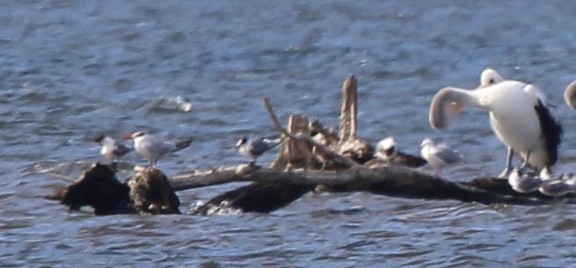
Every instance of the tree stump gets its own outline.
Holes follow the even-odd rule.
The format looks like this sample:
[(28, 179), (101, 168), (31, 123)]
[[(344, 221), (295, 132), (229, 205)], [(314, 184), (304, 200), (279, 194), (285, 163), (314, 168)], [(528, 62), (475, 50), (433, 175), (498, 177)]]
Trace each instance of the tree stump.
[(153, 214), (181, 214), (179, 210), (180, 201), (163, 172), (155, 168), (143, 168), (135, 170), (137, 171), (129, 180), (127, 184), (130, 189), (129, 194), (130, 198), (133, 202), (135, 208), (141, 212)]

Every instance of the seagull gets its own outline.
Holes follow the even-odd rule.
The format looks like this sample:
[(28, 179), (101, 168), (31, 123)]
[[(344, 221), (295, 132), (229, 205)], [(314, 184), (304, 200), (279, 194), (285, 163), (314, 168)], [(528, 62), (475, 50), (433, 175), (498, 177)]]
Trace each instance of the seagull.
[(157, 161), (168, 152), (174, 152), (178, 151), (187, 147), (192, 143), (193, 139), (184, 139), (177, 142), (173, 142), (163, 141), (152, 135), (148, 134), (144, 132), (133, 132), (135, 133), (128, 134), (124, 136), (124, 139), (129, 140), (134, 140), (134, 147), (136, 151), (144, 158), (150, 162), (150, 166), (155, 166)]
[(239, 153), (247, 157), (251, 158), (250, 164), (252, 165), (255, 164), (256, 159), (260, 156), (265, 152), (275, 147), (281, 143), (281, 139), (271, 139), (265, 138), (249, 139), (246, 137), (242, 137), (244, 138), (239, 139), (233, 149), (238, 149)]
[(442, 170), (445, 165), (459, 163), (463, 157), (455, 151), (451, 150), (446, 144), (441, 144), (435, 145), (431, 139), (427, 138), (422, 141), (421, 146), (421, 155), (429, 164), (435, 168), (435, 175), (438, 176)]
[(105, 158), (103, 159), (109, 160), (113, 162), (118, 159), (132, 151), (133, 149), (126, 146), (118, 142), (114, 139), (108, 136), (100, 134), (95, 137), (94, 141), (102, 146), (100, 153)]
[(542, 185), (539, 188), (539, 190), (542, 194), (550, 196), (560, 196), (575, 192), (575, 188), (573, 184), (571, 184), (572, 182), (567, 183), (567, 182), (560, 179), (556, 179), (554, 180), (546, 180), (542, 181)]
[(552, 166), (556, 163), (558, 156), (558, 148), (561, 142), (562, 127), (552, 115), (540, 90), (535, 86), (512, 80), (504, 80), (492, 69), (481, 76), (481, 86), (474, 90), (467, 90), (459, 88), (449, 87), (444, 88), (435, 94), (430, 105), (429, 120), (430, 125), (436, 129), (443, 129), (467, 106), (477, 107), (488, 112), (492, 129), (501, 142), (509, 148), (505, 168), (499, 177), (508, 177), (512, 169), (512, 157), (515, 152), (519, 154), (523, 160), (522, 168), (531, 167), (538, 170)]
[(393, 138), (394, 137), (388, 137), (384, 139), (383, 139), (377, 143), (375, 156), (380, 159), (386, 161), (390, 164), (392, 159), (397, 155), (397, 150), (395, 142)]
[(538, 191), (543, 182), (543, 180), (537, 177), (532, 176), (525, 174), (520, 174), (520, 169), (514, 168), (509, 175), (508, 182), (512, 189), (517, 192), (522, 193), (528, 193)]

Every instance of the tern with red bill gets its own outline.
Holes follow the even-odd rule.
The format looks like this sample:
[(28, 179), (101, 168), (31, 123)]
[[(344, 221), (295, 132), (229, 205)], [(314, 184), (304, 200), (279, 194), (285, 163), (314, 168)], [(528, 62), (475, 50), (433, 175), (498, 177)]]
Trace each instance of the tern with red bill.
[(137, 153), (144, 158), (149, 161), (151, 166), (155, 166), (157, 161), (167, 153), (170, 152), (175, 152), (183, 149), (187, 147), (192, 143), (193, 139), (185, 139), (178, 141), (174, 142), (164, 141), (152, 135), (148, 134), (144, 132), (133, 132), (135, 133), (128, 134), (124, 136), (124, 139), (129, 140), (134, 140), (134, 147)]

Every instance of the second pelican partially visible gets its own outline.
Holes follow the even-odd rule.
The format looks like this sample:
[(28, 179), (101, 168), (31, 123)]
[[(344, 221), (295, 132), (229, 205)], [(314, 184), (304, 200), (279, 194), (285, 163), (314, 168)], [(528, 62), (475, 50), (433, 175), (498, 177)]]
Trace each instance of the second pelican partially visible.
[(477, 89), (472, 90), (450, 87), (443, 88), (435, 94), (430, 105), (429, 122), (432, 127), (438, 129), (444, 129), (466, 106), (477, 107), (488, 112), (492, 129), (496, 135), (508, 148), (508, 153), (505, 170), (499, 175), (506, 178), (512, 170), (512, 156), (514, 152), (518, 153), (524, 161), (523, 167), (529, 166), (538, 170), (552, 166), (556, 163), (558, 156), (558, 148), (561, 142), (562, 127), (552, 115), (545, 103), (542, 94), (535, 86), (512, 80), (505, 80), (495, 72), (481, 76), (482, 85)]

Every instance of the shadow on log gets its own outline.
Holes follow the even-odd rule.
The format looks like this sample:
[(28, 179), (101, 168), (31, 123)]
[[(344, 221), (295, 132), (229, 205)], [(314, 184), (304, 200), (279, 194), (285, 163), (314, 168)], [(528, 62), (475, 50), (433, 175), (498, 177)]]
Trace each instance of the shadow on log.
[(70, 211), (75, 211), (79, 210), (84, 206), (92, 206), (96, 215), (128, 214), (135, 213), (164, 214), (180, 214), (178, 208), (180, 203), (178, 198), (170, 186), (169, 182), (164, 174), (160, 171), (156, 169), (146, 169), (138, 171), (127, 183), (122, 183), (117, 180), (114, 167), (107, 165), (95, 163), (90, 169), (82, 173), (77, 180), (69, 186), (58, 189), (55, 193), (45, 197), (51, 200), (60, 201), (63, 205), (68, 206)]
[(247, 212), (268, 213), (281, 208), (289, 204), (298, 199), (303, 195), (313, 190), (313, 185), (296, 184), (288, 182), (258, 182), (242, 187), (233, 190), (220, 195), (212, 199), (195, 210), (194, 214), (207, 215), (211, 215), (232, 210), (236, 210), (239, 212)]

